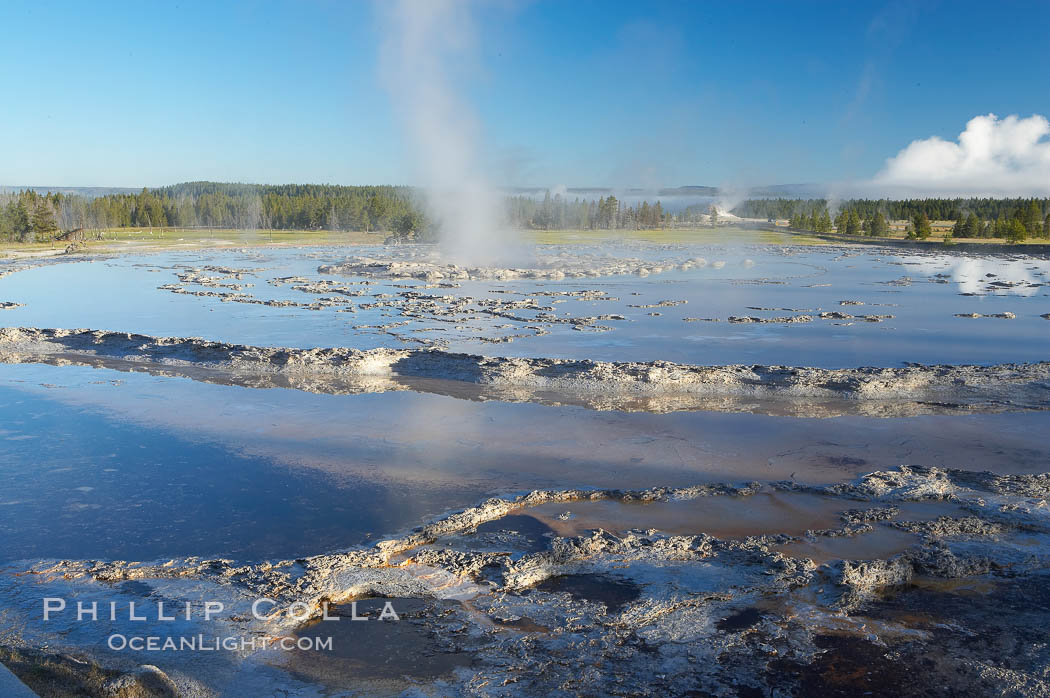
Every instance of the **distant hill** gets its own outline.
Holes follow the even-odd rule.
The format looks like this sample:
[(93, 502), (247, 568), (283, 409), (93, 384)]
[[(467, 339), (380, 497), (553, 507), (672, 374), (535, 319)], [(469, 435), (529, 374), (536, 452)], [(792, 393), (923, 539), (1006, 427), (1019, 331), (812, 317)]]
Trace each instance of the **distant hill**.
[(683, 186), (672, 188), (662, 188), (658, 192), (660, 196), (702, 196), (709, 197), (719, 195), (719, 188), (710, 186), (690, 185), (692, 186)]
[[(709, 186), (692, 186), (666, 187), (655, 190), (635, 187), (629, 188), (599, 187), (581, 187), (568, 187), (562, 190), (568, 195), (588, 197), (596, 195), (600, 196), (613, 195), (640, 196), (646, 195), (650, 197), (661, 196), (714, 196), (718, 194), (718, 188)], [(541, 195), (548, 191), (554, 192), (559, 190), (554, 187), (506, 187), (501, 190), (512, 195)]]
[[(635, 187), (627, 188), (587, 186), (569, 187), (561, 190), (568, 196), (589, 199), (606, 196), (611, 194), (619, 197), (656, 199), (662, 197), (717, 197), (728, 193), (737, 194), (743, 192), (750, 198), (818, 198), (827, 195), (827, 186), (819, 183), (800, 183), (796, 184), (779, 184), (758, 186), (750, 188), (723, 190), (718, 187), (703, 185), (691, 185), (653, 189)], [(541, 196), (547, 191), (556, 192), (557, 188), (535, 187), (509, 187), (501, 190), (512, 195)]]
[(0, 185), (0, 193), (12, 193), (27, 190), (31, 190), (40, 194), (55, 193), (61, 193), (67, 195), (78, 195), (87, 198), (95, 198), (112, 194), (138, 193), (142, 188), (120, 187), (73, 187), (51, 186), (26, 186)]
[[(609, 195), (624, 196), (630, 199), (654, 199), (662, 197), (717, 197), (723, 193), (718, 187), (702, 185), (687, 185), (675, 187), (664, 187), (657, 189), (601, 187), (569, 187), (562, 190), (567, 196), (593, 199)], [(819, 198), (827, 195), (827, 186), (816, 183), (799, 183), (795, 184), (779, 184), (759, 186), (745, 190), (747, 198)], [(51, 192), (95, 198), (112, 194), (136, 194), (141, 191), (141, 187), (81, 187), (0, 185), (0, 193), (10, 193), (29, 189), (42, 194)], [(506, 194), (542, 197), (545, 191), (555, 192), (556, 188), (536, 187), (506, 187), (501, 189)], [(256, 185), (234, 185), (205, 182), (192, 182), (150, 189), (154, 191), (172, 191), (208, 185), (228, 187), (233, 186), (251, 187)]]
[(819, 198), (827, 196), (829, 186), (817, 183), (800, 183), (798, 184), (788, 184), (760, 186), (751, 188), (748, 192), (749, 198)]

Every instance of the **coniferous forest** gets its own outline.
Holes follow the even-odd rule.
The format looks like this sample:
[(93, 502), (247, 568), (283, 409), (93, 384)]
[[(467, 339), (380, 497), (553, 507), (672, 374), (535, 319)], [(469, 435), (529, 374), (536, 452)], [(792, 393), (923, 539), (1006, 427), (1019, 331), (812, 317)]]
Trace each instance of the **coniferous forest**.
[[(0, 240), (27, 242), (51, 239), (62, 231), (131, 228), (186, 228), (361, 231), (413, 233), (432, 228), (425, 216), (421, 192), (409, 186), (267, 185), (204, 182), (189, 182), (132, 193), (113, 193), (95, 197), (27, 190), (0, 195)], [(833, 232), (880, 237), (891, 234), (891, 221), (908, 221), (908, 234), (921, 239), (932, 233), (930, 221), (954, 221), (950, 236), (970, 238), (991, 237), (1018, 241), (1026, 238), (1050, 236), (1050, 199), (938, 198), (900, 200), (849, 199), (830, 206), (826, 199), (747, 199), (733, 209), (732, 214), (745, 218), (787, 220), (792, 228), (820, 232)], [(670, 211), (659, 200), (630, 204), (611, 195), (596, 198), (568, 197), (546, 191), (543, 196), (506, 196), (506, 215), (510, 225), (524, 229), (553, 230), (645, 229), (712, 225), (712, 205), (697, 204)]]
[(733, 210), (735, 214), (749, 218), (787, 219), (793, 228), (817, 232), (837, 232), (852, 235), (882, 237), (890, 235), (890, 221), (906, 221), (907, 236), (922, 239), (930, 237), (933, 231), (931, 221), (953, 221), (946, 238), (999, 238), (1014, 242), (1029, 238), (1050, 237), (1050, 199), (997, 198), (937, 198), (898, 200), (851, 199), (839, 202), (833, 219), (825, 199), (780, 199), (747, 200)]
[(27, 241), (46, 238), (54, 232), (74, 229), (153, 228), (167, 227), (237, 229), (387, 231), (414, 220), (422, 207), (416, 189), (401, 186), (261, 185), (191, 182), (154, 189), (144, 189), (136, 194), (110, 194), (94, 198), (56, 193), (40, 194), (30, 190), (0, 196), (0, 239)]

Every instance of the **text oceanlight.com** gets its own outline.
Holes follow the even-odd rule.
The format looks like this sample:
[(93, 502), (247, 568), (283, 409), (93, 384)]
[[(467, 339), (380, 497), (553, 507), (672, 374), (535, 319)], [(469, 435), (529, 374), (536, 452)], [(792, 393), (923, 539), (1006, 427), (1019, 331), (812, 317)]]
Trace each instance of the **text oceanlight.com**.
[(272, 649), (310, 651), (332, 651), (332, 637), (256, 637), (218, 636), (210, 637), (200, 634), (188, 637), (128, 636), (119, 633), (108, 636), (107, 644), (110, 649), (116, 651), (128, 650), (141, 651), (251, 651)]

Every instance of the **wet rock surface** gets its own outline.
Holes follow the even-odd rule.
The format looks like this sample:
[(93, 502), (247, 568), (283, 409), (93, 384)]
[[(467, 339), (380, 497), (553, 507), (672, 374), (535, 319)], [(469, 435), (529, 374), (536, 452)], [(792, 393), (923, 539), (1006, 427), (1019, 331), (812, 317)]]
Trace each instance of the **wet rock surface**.
[(1010, 319), (1016, 319), (1016, 315), (1012, 312), (1008, 312), (988, 314), (975, 313), (968, 313), (956, 314), (955, 317), (964, 318), (987, 318)]
[[(433, 289), (455, 289), (461, 287), (457, 281), (441, 281), (431, 272), (422, 275), (380, 274), (380, 278), (418, 280), (426, 283), (392, 284), (398, 291), (390, 293), (372, 288), (377, 282), (368, 279), (376, 274), (353, 271), (358, 280), (342, 282), (325, 279), (315, 281), (299, 276), (270, 278), (267, 284), (276, 287), (287, 286), (298, 292), (315, 296), (311, 301), (257, 298), (244, 291), (255, 284), (240, 281), (265, 270), (260, 268), (239, 269), (217, 266), (205, 266), (176, 271), (178, 282), (161, 285), (157, 289), (177, 294), (218, 299), (223, 302), (239, 303), (278, 308), (296, 308), (314, 311), (332, 310), (336, 312), (380, 311), (384, 316), (400, 318), (379, 325), (354, 324), (356, 332), (371, 330), (392, 337), (406, 344), (439, 348), (448, 346), (449, 338), (428, 334), (454, 332), (458, 337), (471, 328), (484, 332), (469, 337), (473, 342), (502, 343), (549, 334), (553, 328), (564, 327), (583, 332), (604, 332), (614, 328), (598, 323), (628, 320), (623, 314), (609, 313), (591, 316), (556, 312), (555, 305), (569, 299), (581, 301), (619, 301), (605, 291), (594, 289), (558, 291), (540, 289), (527, 293), (492, 288), (488, 297), (475, 297), (462, 294), (424, 292)], [(505, 273), (468, 276), (469, 280), (561, 279), (565, 275), (511, 273), (503, 269)], [(672, 307), (686, 301), (664, 301), (662, 307)], [(468, 278), (450, 273), (448, 269), (440, 278)], [(320, 273), (332, 273), (328, 267), (322, 265)], [(230, 290), (199, 290), (195, 286)], [(403, 263), (390, 262), (398, 270)], [(576, 274), (573, 278), (594, 274)]]
[(39, 696), (104, 696), (116, 698), (176, 698), (180, 695), (179, 688), (164, 672), (155, 666), (148, 664), (129, 670), (105, 669), (95, 663), (66, 654), (54, 653), (31, 648), (0, 646), (0, 661), (11, 670), (31, 689)]
[[(404, 346), (475, 351), (487, 344), (536, 344), (535, 355), (549, 355), (551, 344), (572, 345), (576, 340), (563, 334), (617, 332), (630, 337), (629, 342), (647, 341), (642, 328), (652, 326), (655, 333), (668, 331), (661, 317), (690, 322), (727, 322), (757, 335), (804, 326), (808, 335), (827, 336), (828, 328), (849, 328), (857, 334), (869, 332), (868, 322), (890, 335), (914, 332), (915, 303), (885, 303), (876, 295), (827, 301), (838, 308), (821, 307), (824, 301), (804, 308), (744, 306), (762, 313), (751, 314), (721, 305), (683, 318), (684, 297), (632, 303), (616, 296), (640, 295), (637, 291), (611, 294), (601, 286), (622, 287), (654, 274), (663, 274), (644, 283), (668, 285), (717, 282), (734, 285), (792, 285), (797, 276), (782, 267), (777, 278), (735, 278), (741, 270), (754, 266), (754, 259), (708, 261), (686, 245), (610, 245), (611, 254), (599, 247), (543, 246), (522, 251), (518, 266), (466, 267), (448, 263), (432, 247), (412, 245), (346, 257), (343, 253), (303, 253), (315, 266), (296, 275), (266, 276), (264, 267), (223, 264), (177, 264), (147, 269), (174, 273), (175, 281), (152, 288), (202, 300), (202, 308), (217, 302), (321, 313), (316, 322), (327, 325), (329, 313), (344, 313), (350, 334), (366, 337), (369, 345), (397, 343)], [(948, 274), (934, 270), (952, 267), (949, 255), (915, 253), (906, 261), (872, 256), (878, 265), (917, 267), (925, 276), (865, 283), (887, 287), (871, 293), (903, 293), (893, 286), (958, 283), (969, 289), (972, 282), (959, 271)], [(962, 295), (979, 296), (1038, 293), (1045, 283), (1003, 281), (1001, 285), (983, 285)], [(901, 306), (901, 313), (848, 313), (846, 306)], [(1041, 266), (1030, 264), (1016, 272), (1034, 278), (1046, 275)], [(859, 253), (841, 247), (833, 261), (855, 258)], [(807, 255), (802, 248), (782, 248), (780, 257)], [(817, 275), (829, 271), (824, 265), (808, 263), (802, 265)], [(733, 255), (728, 248), (705, 248), (705, 254)], [(609, 313), (591, 310), (598, 300), (609, 302)], [(372, 319), (358, 323), (348, 322), (363, 311)], [(976, 315), (1009, 319), (1009, 311)], [(700, 325), (690, 343), (711, 331)], [(1019, 311), (1020, 324), (1036, 315)], [(513, 288), (477, 288), (486, 282)], [(949, 307), (943, 312), (946, 319), (962, 308)], [(237, 261), (250, 262), (262, 257), (246, 255)], [(571, 284), (580, 286), (567, 291), (558, 289)], [(833, 284), (806, 284), (805, 289)], [(717, 335), (722, 342), (735, 336)], [(925, 293), (915, 289), (909, 296)]]
[[(9, 600), (52, 593), (88, 601), (119, 591), (140, 601), (219, 598), (228, 602), (218, 625), (241, 636), (341, 637), (340, 648), (324, 652), (233, 652), (187, 666), (168, 656), (162, 672), (187, 695), (251, 686), (248, 675), (265, 676), (268, 685), (295, 696), (308, 686), (383, 695), (417, 692), (456, 695), (622, 695), (642, 687), (661, 694), (871, 695), (1045, 695), (1050, 661), (1045, 627), (1050, 607), (1050, 509), (1050, 476), (1001, 476), (988, 473), (911, 466), (872, 473), (847, 484), (805, 487), (789, 482), (707, 485), (678, 489), (537, 491), (515, 497), (491, 499), (367, 548), (255, 565), (192, 558), (144, 563), (93, 561), (42, 561), (5, 569), (0, 593)], [(565, 538), (526, 521), (530, 507), (559, 502), (569, 518), (576, 502), (610, 501), (701, 506), (715, 498), (747, 499), (767, 490), (816, 494), (839, 506), (846, 530), (809, 531), (803, 538), (846, 536), (859, 542), (883, 528), (906, 528), (920, 533), (909, 548), (886, 558), (815, 560), (780, 553), (776, 547), (802, 538), (773, 531), (725, 540), (705, 533), (675, 536), (652, 527), (613, 534), (599, 528)], [(82, 665), (109, 681), (134, 672), (136, 657), (110, 654), (60, 624), (46, 628), (27, 621), (32, 602), (5, 619), (6, 654), (17, 674), (28, 677), (59, 654), (74, 652)], [(247, 613), (248, 598), (273, 598), (272, 612), (262, 619)], [(966, 516), (914, 518), (947, 502), (966, 510)], [(26, 661), (24, 646), (47, 641), (52, 653)], [(377, 611), (388, 602), (402, 619), (377, 621)], [(309, 620), (294, 620), (283, 612), (296, 604), (308, 610)], [(365, 624), (348, 620), (353, 614), (372, 618)], [(536, 533), (550, 542), (537, 547)], [(322, 620), (325, 610), (340, 622)]]
[(526, 266), (462, 266), (442, 260), (434, 251), (424, 248), (408, 248), (392, 259), (388, 255), (381, 258), (361, 256), (351, 257), (340, 263), (319, 266), (318, 272), (324, 274), (339, 274), (371, 278), (398, 279), (417, 279), (429, 282), (448, 280), (496, 280), (541, 279), (554, 280), (621, 275), (647, 276), (673, 270), (686, 270), (708, 266), (707, 260), (700, 258), (681, 260), (647, 261), (635, 258), (600, 255), (586, 255), (563, 252), (554, 254), (535, 254)]
[[(499, 495), (364, 546), (260, 563), (196, 557), (154, 560), (32, 560), (5, 565), (0, 573), (0, 658), (42, 694), (49, 685), (93, 695), (902, 695), (1047, 695), (1050, 660), (1047, 651), (1050, 475), (1010, 475), (917, 466), (890, 467), (870, 452), (816, 456), (822, 467), (879, 468), (858, 480), (836, 485), (740, 482), (632, 490), (552, 489)], [(554, 254), (519, 268), (457, 268), (416, 249), (382, 259), (361, 255), (330, 266), (331, 254), (268, 278), (254, 260), (148, 268), (175, 276), (161, 291), (204, 299), (198, 308), (255, 311), (227, 303), (274, 308), (273, 316), (376, 318), (346, 325), (403, 343), (387, 349), (290, 349), (116, 332), (11, 328), (0, 330), (0, 361), (87, 366), (257, 388), (285, 388), (333, 395), (411, 390), (464, 398), (663, 412), (698, 409), (803, 417), (949, 415), (1047, 409), (1049, 385), (1047, 363), (824, 369), (798, 367), (489, 357), (443, 351), (452, 336), (499, 344), (566, 330), (574, 341), (629, 326), (655, 330), (684, 322), (727, 323), (689, 328), (753, 337), (842, 331), (889, 336), (901, 322), (864, 326), (896, 318), (875, 308), (895, 307), (905, 321), (915, 305), (877, 302), (888, 294), (917, 294), (924, 284), (960, 283), (961, 296), (1045, 295), (1046, 282), (973, 273), (945, 271), (943, 255), (890, 264), (913, 267), (849, 289), (837, 285), (831, 300), (767, 296), (713, 309), (696, 295), (686, 304), (671, 272), (726, 268), (726, 261), (684, 257), (650, 259)], [(87, 602), (134, 601), (143, 608), (220, 599), (225, 609), (210, 623), (196, 616), (175, 628), (160, 622), (40, 623), (40, 598), (46, 595)], [(331, 652), (236, 650), (173, 654), (109, 652), (105, 639), (112, 632), (338, 640)], [(1040, 312), (1011, 299), (1012, 312), (961, 315), (1016, 320), (988, 324), (988, 332), (1014, 332)], [(641, 276), (668, 286), (650, 294), (567, 280)], [(782, 278), (721, 279), (731, 285), (771, 285), (790, 294)], [(936, 312), (951, 324), (951, 314), (979, 302), (954, 299)], [(374, 619), (387, 602), (401, 614), (398, 622)], [(257, 618), (250, 605), (259, 598), (273, 599), (273, 607)], [(544, 281), (514, 290), (494, 282)]]
[(812, 322), (813, 318), (808, 315), (798, 315), (794, 316), (787, 316), (766, 318), (753, 316), (728, 316), (727, 321), (735, 324), (768, 323), (805, 323)]
[(100, 331), (8, 327), (0, 330), (0, 362), (71, 364), (190, 377), (200, 380), (262, 388), (281, 387), (317, 392), (352, 393), (418, 389), (482, 399), (577, 404), (599, 409), (768, 411), (809, 417), (856, 413), (878, 416), (985, 411), (1044, 410), (1050, 406), (1050, 362), (988, 366), (909, 366), (902, 368), (827, 369), (777, 366), (693, 366), (662, 361), (617, 363), (582, 360), (488, 357), (431, 350), (323, 348), (309, 349), (259, 347), (185, 338)]

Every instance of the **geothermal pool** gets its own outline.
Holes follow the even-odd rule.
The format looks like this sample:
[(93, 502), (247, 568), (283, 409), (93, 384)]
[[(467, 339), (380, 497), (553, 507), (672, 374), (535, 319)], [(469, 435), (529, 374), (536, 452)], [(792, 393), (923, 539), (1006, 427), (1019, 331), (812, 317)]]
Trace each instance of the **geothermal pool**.
[(0, 477), (0, 562), (48, 557), (139, 560), (196, 555), (258, 562), (347, 548), (403, 531), (453, 508), (470, 506), (487, 496), (541, 489), (685, 486), (703, 482), (788, 480), (813, 484), (847, 481), (872, 470), (908, 463), (1012, 473), (1041, 472), (1050, 459), (1046, 412), (888, 418), (849, 416), (810, 418), (694, 411), (660, 414), (471, 400), (407, 391), (345, 396), (275, 389), (259, 390), (109, 370), (26, 365), (2, 366), (0, 454), (5, 465)]
[[(4, 278), (1, 301), (25, 304), (3, 312), (4, 325), (103, 329), (166, 336), (195, 337), (262, 346), (440, 347), (459, 352), (621, 361), (664, 360), (696, 364), (759, 364), (827, 367), (896, 366), (906, 363), (990, 363), (1041, 360), (1049, 326), (1042, 315), (1050, 311), (1050, 261), (1016, 255), (904, 254), (892, 249), (854, 249), (741, 244), (721, 246), (623, 246), (600, 252), (584, 246), (555, 248), (554, 264), (581, 254), (596, 270), (619, 259), (638, 260), (624, 268), (659, 269), (660, 262), (704, 264), (639, 276), (631, 274), (550, 280), (467, 280), (364, 277), (317, 271), (347, 259), (347, 249), (275, 249), (166, 253), (45, 266)], [(353, 257), (413, 259), (424, 254), (413, 248), (351, 248)], [(1014, 319), (957, 317), (976, 313), (985, 317), (1012, 312)], [(758, 320), (730, 323), (730, 317)]]
[[(1038, 646), (1041, 598), (1029, 598), (1050, 566), (1048, 386), (1050, 261), (1034, 256), (746, 244), (541, 247), (526, 258), (532, 270), (449, 268), (424, 248), (272, 248), (154, 253), (42, 264), (12, 263), (0, 271), (1, 325), (0, 344), (0, 626), (7, 654), (60, 648), (121, 672), (150, 660), (189, 695), (277, 686), (296, 696), (326, 691), (457, 694), (492, 685), (587, 692), (606, 680), (581, 668), (598, 662), (626, 681), (660, 674), (661, 691), (708, 690), (733, 682), (759, 689), (768, 684), (766, 646), (813, 688), (829, 687), (816, 656), (829, 648), (864, 664), (874, 639), (899, 651), (887, 675), (934, 655), (953, 677), (955, 656), (994, 672), (1000, 610), (1027, 602), (1017, 641), (1032, 647), (1015, 680), (1033, 682), (1048, 658)], [(265, 596), (280, 606), (386, 598), (403, 601), (413, 626), (368, 626), (366, 650), (343, 628), (343, 647), (332, 656), (244, 651), (155, 656), (106, 649), (106, 635), (129, 624), (39, 623), (40, 594), (86, 600), (225, 602), (220, 629), (240, 636), (319, 635), (325, 622), (251, 617), (250, 599)], [(665, 372), (661, 361), (697, 366), (746, 365), (730, 391), (722, 374)], [(387, 655), (428, 657), (412, 669), (376, 668)], [(555, 667), (543, 675), (524, 674), (507, 657), (524, 657)], [(969, 645), (940, 629), (953, 624), (987, 640)], [(271, 348), (349, 348), (340, 354), (272, 352)], [(217, 631), (196, 617), (179, 624), (179, 632)], [(815, 379), (794, 368), (771, 372), (761, 366), (828, 368)], [(77, 328), (138, 335), (49, 332)], [(933, 370), (916, 364), (978, 365)], [(500, 363), (457, 353), (521, 360)]]

